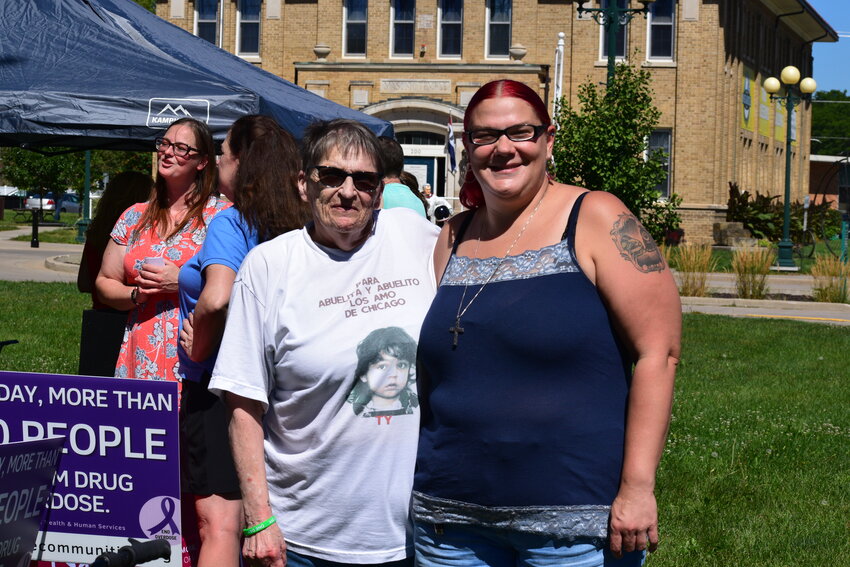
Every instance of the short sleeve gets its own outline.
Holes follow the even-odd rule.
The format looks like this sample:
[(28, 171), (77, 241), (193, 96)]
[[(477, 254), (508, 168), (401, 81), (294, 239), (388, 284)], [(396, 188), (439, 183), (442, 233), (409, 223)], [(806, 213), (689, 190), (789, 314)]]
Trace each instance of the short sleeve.
[(253, 255), (259, 262), (247, 262), (240, 270), (234, 283), (229, 304), (227, 322), (209, 388), (210, 392), (220, 396), (226, 391), (242, 397), (260, 402), (266, 412), (269, 404), (269, 395), (274, 379), (270, 364), (266, 358), (267, 354), (264, 324), (266, 307), (262, 299), (265, 286), (256, 282), (267, 282), (267, 267), (263, 259)]
[(138, 225), (146, 206), (145, 202), (138, 204), (134, 204), (123, 212), (114, 226), (110, 234), (113, 241), (120, 245), (125, 246), (129, 244), (131, 234), (133, 230), (137, 229)]
[(199, 255), (199, 262), (201, 271), (211, 265), (221, 265), (231, 268), (234, 272), (238, 272), (242, 262), (250, 249), (249, 238), (240, 220), (242, 216), (228, 212), (216, 216), (209, 225), (204, 243)]

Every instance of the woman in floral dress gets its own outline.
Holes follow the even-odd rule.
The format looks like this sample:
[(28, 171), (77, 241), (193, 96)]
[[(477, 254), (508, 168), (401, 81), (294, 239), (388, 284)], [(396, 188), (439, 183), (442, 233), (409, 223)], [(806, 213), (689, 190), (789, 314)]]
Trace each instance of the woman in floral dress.
[(116, 309), (130, 310), (115, 373), (117, 377), (176, 381), (178, 376), (177, 339), (179, 324), (178, 279), (179, 270), (200, 248), (205, 237), (207, 225), (216, 214), (231, 205), (219, 198), (216, 189), (216, 165), (214, 143), (207, 125), (189, 117), (174, 122), (162, 138), (156, 139), (158, 171), (154, 192), (148, 202), (134, 205), (124, 212), (113, 229), (96, 282), (97, 291), (102, 302)]

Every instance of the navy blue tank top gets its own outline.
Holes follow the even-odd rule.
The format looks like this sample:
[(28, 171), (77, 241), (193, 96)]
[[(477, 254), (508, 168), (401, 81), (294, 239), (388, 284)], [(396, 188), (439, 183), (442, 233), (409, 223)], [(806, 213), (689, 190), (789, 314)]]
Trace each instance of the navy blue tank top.
[[(616, 336), (605, 306), (597, 291), (575, 261), (574, 242), (576, 224), (583, 194), (575, 201), (562, 242), (507, 258), (501, 265), (500, 258), (471, 259), (454, 254), (465, 226), (461, 230), (434, 301), (424, 321), (419, 344), (419, 388), (422, 404), (422, 418), (414, 490), (428, 496), (492, 507), (610, 505), (618, 491), (622, 466), (626, 409), (632, 363)], [(453, 328), (466, 285), (465, 306), (494, 270), (498, 270), (460, 320), (464, 331), (453, 349)]]

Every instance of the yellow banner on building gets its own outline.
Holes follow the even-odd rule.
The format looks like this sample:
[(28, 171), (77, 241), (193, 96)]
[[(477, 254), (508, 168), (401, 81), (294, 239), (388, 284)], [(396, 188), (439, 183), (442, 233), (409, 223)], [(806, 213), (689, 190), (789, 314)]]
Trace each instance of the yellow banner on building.
[(774, 112), (774, 137), (777, 142), (781, 143), (785, 143), (786, 139), (786, 127), (787, 112), (784, 104), (784, 100), (773, 100)]
[(743, 83), (742, 87), (741, 108), (741, 128), (751, 132), (755, 132), (756, 120), (757, 113), (753, 107), (754, 98), (753, 93), (756, 93), (755, 72), (744, 64), (742, 77)]
[(773, 126), (770, 119), (770, 108), (772, 104), (769, 93), (764, 88), (761, 84), (759, 88), (760, 93), (759, 110), (759, 126), (758, 130), (759, 134), (769, 138), (773, 133)]

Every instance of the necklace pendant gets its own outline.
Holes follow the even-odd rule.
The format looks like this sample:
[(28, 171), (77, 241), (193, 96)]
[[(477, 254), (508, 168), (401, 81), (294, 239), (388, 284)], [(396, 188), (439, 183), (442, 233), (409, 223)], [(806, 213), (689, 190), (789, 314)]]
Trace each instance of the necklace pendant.
[(458, 342), (458, 336), (464, 333), (464, 329), (460, 325), (460, 319), (458, 318), (453, 326), (448, 329), (449, 332), (453, 334), (452, 347), (453, 349), (457, 348)]

